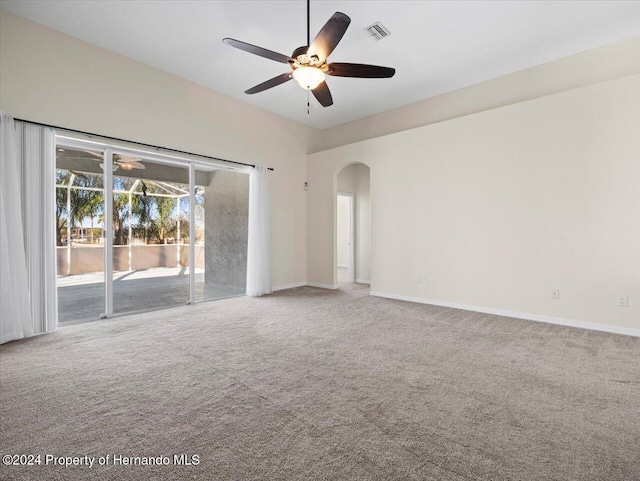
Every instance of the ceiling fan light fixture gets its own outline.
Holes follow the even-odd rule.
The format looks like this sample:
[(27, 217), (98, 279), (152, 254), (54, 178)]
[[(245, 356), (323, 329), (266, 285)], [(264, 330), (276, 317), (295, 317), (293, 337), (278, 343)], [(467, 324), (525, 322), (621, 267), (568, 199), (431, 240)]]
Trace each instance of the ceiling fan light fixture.
[(134, 166), (133, 164), (127, 163), (119, 163), (120, 167), (122, 167), (122, 169), (126, 171), (130, 171), (133, 170)]
[(298, 68), (293, 71), (293, 76), (302, 88), (309, 90), (313, 90), (321, 83), (325, 80), (325, 75), (323, 71), (318, 68), (314, 67), (307, 66), (303, 66)]

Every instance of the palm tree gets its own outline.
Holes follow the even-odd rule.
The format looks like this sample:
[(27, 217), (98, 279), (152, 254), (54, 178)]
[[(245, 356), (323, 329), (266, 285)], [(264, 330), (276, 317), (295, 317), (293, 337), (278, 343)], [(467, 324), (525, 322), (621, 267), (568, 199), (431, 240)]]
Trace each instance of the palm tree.
[(128, 237), (124, 235), (125, 216), (128, 216), (128, 195), (122, 194), (114, 194), (113, 199), (112, 218), (114, 234), (114, 245), (126, 245)]
[[(104, 205), (104, 197), (102, 191), (90, 190), (89, 189), (102, 189), (102, 177), (88, 174), (77, 174), (77, 186), (80, 188), (72, 190), (72, 224), (77, 222), (81, 224), (86, 217), (90, 217), (91, 221), (91, 241), (93, 244), (93, 235), (94, 219), (103, 211)], [(81, 189), (86, 186), (88, 189)]]
[(137, 216), (138, 220), (138, 229), (143, 230), (144, 236), (145, 244), (149, 244), (150, 236), (150, 231), (153, 223), (152, 214), (152, 210), (154, 202), (154, 197), (144, 195), (146, 196), (134, 196), (138, 199), (133, 211)]
[(165, 239), (168, 234), (174, 227), (172, 216), (174, 211), (176, 202), (174, 198), (166, 197), (157, 197), (155, 201), (158, 213), (158, 220), (157, 218), (159, 243), (164, 243)]
[[(66, 214), (67, 216), (67, 199), (68, 191), (67, 187), (56, 187), (56, 209), (55, 213), (56, 217), (56, 244), (60, 247), (62, 244), (62, 233), (67, 223)], [(71, 175), (70, 171), (58, 170), (56, 172), (56, 185), (67, 185), (70, 179)], [(67, 239), (69, 236), (67, 232)]]

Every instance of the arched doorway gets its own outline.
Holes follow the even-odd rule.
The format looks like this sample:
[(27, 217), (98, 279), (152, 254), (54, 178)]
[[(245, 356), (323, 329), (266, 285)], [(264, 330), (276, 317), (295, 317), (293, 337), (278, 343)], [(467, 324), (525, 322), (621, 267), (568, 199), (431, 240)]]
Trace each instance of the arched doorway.
[(335, 218), (334, 261), (334, 284), (341, 285), (356, 283), (363, 284), (370, 284), (371, 232), (370, 168), (362, 163), (354, 163), (348, 165), (338, 172), (336, 179)]

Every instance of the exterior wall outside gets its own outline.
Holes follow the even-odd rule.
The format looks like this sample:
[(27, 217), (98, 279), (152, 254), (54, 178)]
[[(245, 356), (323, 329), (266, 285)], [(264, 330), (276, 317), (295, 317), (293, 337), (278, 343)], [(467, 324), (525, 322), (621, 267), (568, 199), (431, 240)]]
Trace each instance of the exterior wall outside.
[(222, 171), (215, 171), (211, 176), (210, 184), (205, 189), (205, 283), (215, 285), (239, 288), (246, 288), (247, 257), (248, 214), (249, 192), (249, 175), (234, 172)]

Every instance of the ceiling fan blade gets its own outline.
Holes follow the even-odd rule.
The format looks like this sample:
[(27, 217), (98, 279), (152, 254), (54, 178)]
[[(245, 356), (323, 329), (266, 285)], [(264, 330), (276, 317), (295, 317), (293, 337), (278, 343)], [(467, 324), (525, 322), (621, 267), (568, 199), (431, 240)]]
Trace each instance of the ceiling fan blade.
[(327, 107), (332, 105), (333, 101), (331, 93), (326, 83), (327, 82), (322, 81), (315, 89), (311, 90), (313, 94), (323, 107)]
[(273, 51), (237, 40), (229, 38), (224, 38), (223, 43), (247, 52), (269, 59), (279, 62), (287, 64), (289, 63), (290, 57)]
[(80, 157), (68, 156), (64, 156), (63, 158), (64, 160), (73, 161), (100, 161), (103, 159), (99, 159), (91, 157)]
[(254, 94), (271, 88), (277, 86), (290, 80), (293, 78), (291, 73), (289, 72), (275, 77), (253, 87), (245, 91), (246, 94)]
[[(122, 161), (117, 161), (116, 164), (122, 167), (126, 170), (136, 169), (145, 169), (146, 167), (141, 163), (137, 161), (133, 160), (120, 160)], [(126, 167), (129, 167), (129, 169), (126, 169)]]
[(103, 158), (103, 154), (88, 150), (83, 150), (83, 152), (87, 153), (94, 156), (99, 159), (101, 159)]
[(142, 160), (141, 158), (127, 155), (114, 154), (114, 161), (119, 162), (129, 162), (127, 163), (135, 162), (139, 162)]
[(328, 71), (326, 73), (333, 76), (346, 77), (371, 78), (389, 78), (394, 76), (395, 72), (394, 68), (362, 64), (346, 63), (330, 63)]
[(317, 56), (321, 61), (325, 61), (338, 44), (344, 35), (350, 23), (351, 19), (345, 14), (340, 12), (336, 12), (321, 29), (312, 42), (307, 52), (307, 56)]

